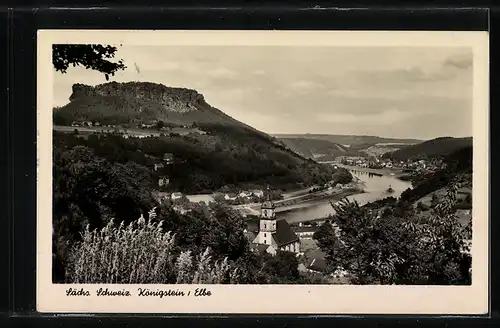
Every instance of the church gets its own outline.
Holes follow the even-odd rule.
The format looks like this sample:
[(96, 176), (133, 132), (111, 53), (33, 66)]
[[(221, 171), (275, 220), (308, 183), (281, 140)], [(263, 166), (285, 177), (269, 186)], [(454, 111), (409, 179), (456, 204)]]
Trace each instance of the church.
[(262, 203), (258, 226), (257, 230), (255, 231), (256, 235), (253, 240), (251, 245), (253, 250), (260, 252), (266, 252), (275, 255), (278, 250), (296, 253), (300, 253), (300, 239), (292, 229), (286, 220), (276, 220), (275, 205), (267, 196), (267, 200)]

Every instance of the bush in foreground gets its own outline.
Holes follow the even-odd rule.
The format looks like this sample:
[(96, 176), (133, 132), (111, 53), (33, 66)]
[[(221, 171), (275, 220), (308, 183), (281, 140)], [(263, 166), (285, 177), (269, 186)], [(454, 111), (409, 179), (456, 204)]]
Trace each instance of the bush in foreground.
[(150, 217), (147, 221), (142, 217), (126, 226), (122, 223), (118, 226), (111, 221), (103, 229), (90, 231), (88, 227), (83, 231), (83, 241), (76, 244), (68, 260), (67, 283), (87, 283), (164, 284), (179, 283), (216, 284), (237, 283), (237, 270), (233, 269), (226, 258), (220, 261), (212, 260), (209, 247), (202, 254), (194, 255), (189, 251), (180, 251), (175, 242), (175, 235), (170, 232), (162, 232), (162, 221), (157, 223)]

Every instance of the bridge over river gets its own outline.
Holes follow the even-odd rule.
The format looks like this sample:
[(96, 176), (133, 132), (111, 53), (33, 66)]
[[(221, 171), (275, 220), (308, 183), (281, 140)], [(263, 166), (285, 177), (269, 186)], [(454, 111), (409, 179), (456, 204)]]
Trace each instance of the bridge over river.
[(382, 168), (378, 169), (370, 168), (366, 168), (362, 167), (345, 165), (335, 162), (321, 162), (321, 163), (334, 165), (338, 167), (346, 168), (352, 173), (358, 174), (359, 173), (370, 173), (376, 176), (392, 176), (399, 177), (416, 172), (416, 169), (406, 168), (405, 169), (399, 168)]
[[(354, 184), (353, 185), (343, 189), (337, 188), (330, 190), (324, 190), (279, 200), (273, 201), (276, 207), (276, 213), (284, 212), (309, 206), (318, 203), (327, 202), (333, 199), (341, 198), (358, 193), (362, 192), (362, 186)], [(260, 209), (261, 203), (253, 203), (249, 204), (236, 205), (232, 207), (250, 215), (258, 215)]]

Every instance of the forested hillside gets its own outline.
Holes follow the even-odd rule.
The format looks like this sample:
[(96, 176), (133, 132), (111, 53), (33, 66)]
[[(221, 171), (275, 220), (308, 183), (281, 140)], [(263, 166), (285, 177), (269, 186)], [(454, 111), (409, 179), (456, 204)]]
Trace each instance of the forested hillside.
[[(355, 284), (437, 285), (471, 285), (471, 258), (469, 242), (472, 237), (472, 221), (470, 215), (459, 214), (459, 210), (472, 209), (471, 194), (465, 197), (459, 195), (459, 189), (472, 190), (472, 146), (455, 151), (444, 158), (447, 168), (418, 176), (413, 182), (413, 188), (405, 190), (399, 198), (390, 197), (360, 206), (356, 201), (352, 202), (345, 199), (337, 203), (332, 203), (335, 212), (312, 236), (326, 255), (327, 273), (334, 272), (340, 268), (350, 272), (349, 282)], [(422, 198), (432, 194), (432, 202), (427, 205), (420, 202)]]
[(299, 154), (307, 158), (310, 158), (320, 160), (327, 158), (335, 158), (339, 156), (347, 155), (347, 148), (339, 144), (336, 144), (326, 140), (315, 139), (299, 138), (279, 138), (278, 140), (280, 141), (289, 148)]
[(165, 153), (172, 153), (177, 159), (169, 173), (171, 181), (171, 187), (176, 190), (188, 193), (196, 193), (216, 190), (226, 185), (242, 186), (249, 185), (264, 186), (268, 184), (283, 189), (328, 182), (335, 170), (330, 166), (318, 164), (311, 160), (307, 160), (281, 145), (272, 143), (269, 139), (244, 128), (224, 125), (203, 125), (203, 128), (209, 135), (192, 134), (183, 136), (172, 134), (168, 136), (155, 138), (131, 138), (127, 139), (114, 135), (91, 135), (87, 140), (74, 135), (56, 133), (54, 140), (56, 152), (79, 145), (87, 147), (97, 156), (112, 163), (122, 163), (133, 162), (147, 171), (151, 171), (154, 164), (160, 161)]
[[(298, 278), (296, 259), (270, 258), (249, 253), (244, 233), (243, 217), (222, 206), (205, 207), (201, 205), (184, 214), (177, 213), (167, 204), (159, 204), (152, 194), (152, 190), (156, 188), (158, 173), (154, 171), (153, 165), (161, 161), (164, 153), (172, 153), (176, 159), (168, 173), (171, 179), (170, 189), (187, 193), (210, 192), (225, 186), (239, 188), (257, 186), (263, 188), (269, 184), (274, 188), (289, 188), (325, 182), (333, 178), (335, 171), (332, 166), (324, 165), (303, 158), (283, 146), (273, 143), (270, 138), (243, 127), (213, 124), (201, 124), (207, 135), (194, 134), (183, 136), (174, 134), (162, 137), (136, 138), (124, 138), (119, 135), (80, 135), (54, 132), (53, 201), (53, 216), (54, 224), (53, 245), (54, 263), (53, 272), (55, 281), (65, 281), (67, 273), (79, 267), (78, 263), (95, 255), (85, 253), (86, 248), (81, 234), (88, 225), (89, 229), (105, 229), (113, 218), (118, 223), (129, 224), (155, 207), (159, 219), (164, 220), (164, 231), (176, 231), (176, 239), (172, 254), (178, 257), (187, 249), (201, 253), (208, 247), (214, 260), (221, 260), (226, 257), (242, 271), (238, 281), (242, 283), (265, 283), (296, 282)], [(162, 282), (172, 282), (172, 277), (164, 277)], [(73, 272), (71, 277), (80, 277)], [(72, 254), (80, 257), (76, 260)]]
[(413, 145), (402, 148), (394, 152), (385, 154), (384, 157), (398, 160), (417, 159), (437, 157), (445, 157), (453, 152), (469, 146), (472, 147), (472, 137), (464, 138), (441, 137)]

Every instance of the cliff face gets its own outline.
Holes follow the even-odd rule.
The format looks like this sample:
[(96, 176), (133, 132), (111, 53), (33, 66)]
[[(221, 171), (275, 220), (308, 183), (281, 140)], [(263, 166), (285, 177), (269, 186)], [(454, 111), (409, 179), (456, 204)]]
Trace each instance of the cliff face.
[(194, 90), (181, 88), (171, 88), (160, 84), (150, 83), (135, 83), (137, 82), (123, 83), (111, 82), (93, 87), (88, 85), (78, 84), (73, 85), (70, 101), (72, 101), (83, 98), (100, 96), (105, 97), (118, 97), (126, 99), (130, 101), (148, 102), (152, 101), (162, 106), (165, 110), (180, 113), (184, 113), (198, 110), (198, 106), (207, 106), (203, 96)]
[(180, 124), (203, 123), (217, 123), (242, 124), (219, 110), (207, 104), (202, 94), (192, 89), (168, 87), (160, 84), (145, 82), (134, 82), (122, 83), (112, 82), (94, 86), (79, 84), (73, 85), (70, 103), (57, 110), (54, 114), (54, 120), (55, 124), (68, 125), (73, 121), (84, 120), (96, 120), (106, 124), (124, 124), (141, 122), (148, 123), (158, 120)]

